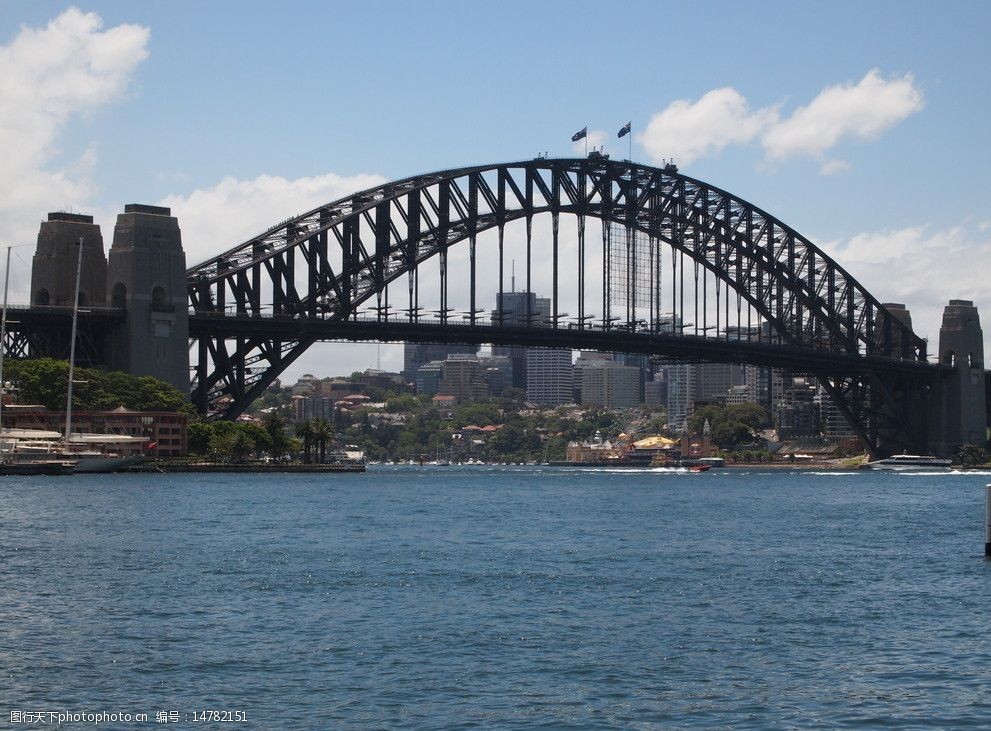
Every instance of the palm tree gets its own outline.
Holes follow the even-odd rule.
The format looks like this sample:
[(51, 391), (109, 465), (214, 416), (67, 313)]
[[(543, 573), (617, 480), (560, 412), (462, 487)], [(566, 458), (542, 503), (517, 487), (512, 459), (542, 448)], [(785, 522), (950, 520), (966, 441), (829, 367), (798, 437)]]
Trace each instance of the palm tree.
[(333, 439), (334, 431), (332, 427), (326, 420), (320, 419), (315, 419), (312, 426), (313, 435), (319, 446), (319, 461), (323, 464), (326, 460), (326, 452), (327, 442)]
[(309, 464), (311, 461), (311, 452), (313, 444), (314, 434), (314, 430), (312, 420), (305, 420), (296, 424), (295, 429), (295, 434), (303, 439), (304, 447), (304, 463)]

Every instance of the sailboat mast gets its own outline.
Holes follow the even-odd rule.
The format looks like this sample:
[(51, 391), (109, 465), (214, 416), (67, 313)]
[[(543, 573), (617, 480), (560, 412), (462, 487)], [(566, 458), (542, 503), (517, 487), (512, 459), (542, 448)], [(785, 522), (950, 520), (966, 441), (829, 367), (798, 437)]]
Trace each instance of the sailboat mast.
[(78, 242), (79, 249), (77, 259), (77, 268), (75, 284), (75, 294), (73, 304), (73, 311), (71, 335), (66, 412), (65, 441), (65, 449), (69, 449), (71, 426), (74, 368), (79, 300), (81, 266), (84, 237), (80, 237)]
[[(3, 309), (2, 320), (0, 320), (0, 433), (2, 433), (2, 409), (3, 403), (2, 399), (3, 387), (3, 374), (6, 339), (6, 332), (8, 308), (8, 296), (9, 282), (11, 247), (8, 245), (6, 257), (5, 282), (3, 298)], [(0, 449), (2, 449), (2, 441), (0, 441)]]

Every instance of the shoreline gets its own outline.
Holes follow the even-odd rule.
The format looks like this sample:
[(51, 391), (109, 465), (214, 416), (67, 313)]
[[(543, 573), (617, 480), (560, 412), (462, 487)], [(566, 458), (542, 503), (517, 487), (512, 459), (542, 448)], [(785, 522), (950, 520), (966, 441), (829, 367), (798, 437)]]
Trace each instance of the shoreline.
[(365, 473), (367, 467), (363, 464), (311, 464), (273, 463), (269, 464), (241, 463), (210, 463), (144, 462), (127, 468), (122, 471), (134, 473), (300, 473)]

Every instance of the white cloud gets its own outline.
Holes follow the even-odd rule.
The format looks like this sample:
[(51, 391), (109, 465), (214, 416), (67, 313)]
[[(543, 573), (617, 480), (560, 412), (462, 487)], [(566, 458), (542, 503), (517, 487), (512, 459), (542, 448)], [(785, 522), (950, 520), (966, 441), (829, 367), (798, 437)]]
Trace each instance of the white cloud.
[(179, 218), (188, 265), (192, 265), (234, 246), (286, 219), (358, 191), (387, 182), (382, 176), (366, 174), (345, 177), (330, 173), (324, 175), (292, 179), (264, 174), (251, 180), (239, 180), (232, 177), (225, 178), (212, 187), (195, 190), (185, 195), (171, 195), (159, 202), (168, 207)]
[(824, 155), (848, 139), (872, 140), (924, 107), (923, 96), (910, 74), (885, 80), (877, 69), (872, 69), (859, 82), (826, 87), (807, 105), (784, 117), (779, 114), (780, 105), (752, 110), (746, 98), (734, 88), (726, 87), (710, 91), (693, 103), (686, 100), (675, 101), (651, 118), (646, 130), (637, 138), (654, 162), (671, 157), (681, 164), (689, 164), (700, 158), (717, 153), (730, 145), (744, 145), (759, 139), (769, 161), (778, 161), (804, 156), (821, 161), (820, 173), (829, 175), (846, 172), (851, 164), (842, 160), (827, 160)]
[(769, 157), (776, 160), (803, 155), (819, 158), (846, 138), (868, 140), (874, 138), (923, 108), (923, 97), (910, 74), (885, 81), (877, 69), (872, 69), (858, 83), (830, 86), (821, 91), (807, 106), (799, 108), (787, 118), (769, 128), (761, 140)]
[(637, 136), (637, 141), (642, 144), (654, 161), (674, 157), (678, 163), (687, 165), (698, 159), (718, 152), (732, 144), (745, 144), (752, 141), (777, 119), (777, 108), (770, 107), (752, 111), (745, 97), (733, 88), (726, 87), (710, 91), (694, 103), (684, 100), (677, 100), (651, 118), (645, 131)]
[[(985, 329), (991, 322), (991, 302), (988, 298), (986, 262), (991, 261), (991, 237), (977, 225), (964, 224), (943, 229), (920, 226), (874, 232), (864, 232), (847, 239), (824, 244), (822, 248), (833, 257), (869, 291), (883, 302), (890, 301), (905, 303), (912, 313), (914, 331), (930, 340), (929, 352), (936, 352), (943, 307), (952, 299), (970, 299), (983, 311)], [(986, 341), (986, 351), (991, 352), (991, 336)]]
[(94, 193), (88, 177), (96, 161), (95, 145), (77, 153), (77, 158), (60, 170), (49, 167), (59, 151), (57, 144), (59, 134), (72, 117), (93, 112), (122, 96), (136, 67), (147, 57), (148, 29), (137, 25), (120, 25), (104, 31), (99, 15), (69, 8), (43, 28), (22, 27), (11, 43), (0, 47), (0, 159), (0, 238), (24, 244), (33, 238), (44, 212), (60, 205), (86, 206)]
[(843, 173), (848, 171), (851, 169), (851, 165), (843, 160), (835, 159), (833, 160), (825, 160), (820, 167), (821, 174), (826, 175), (831, 175)]

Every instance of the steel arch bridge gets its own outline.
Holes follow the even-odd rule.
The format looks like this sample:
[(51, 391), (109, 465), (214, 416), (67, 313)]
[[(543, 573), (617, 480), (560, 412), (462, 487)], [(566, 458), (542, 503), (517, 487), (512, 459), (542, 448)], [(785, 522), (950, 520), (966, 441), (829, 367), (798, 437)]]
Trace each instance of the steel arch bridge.
[[(354, 194), (291, 219), (188, 270), (193, 402), (202, 413), (236, 417), (312, 344), (321, 340), (383, 340), (537, 345), (641, 353), (677, 359), (737, 362), (784, 368), (818, 377), (872, 455), (927, 448), (930, 401), (940, 367), (927, 363), (926, 344), (849, 273), (805, 237), (761, 209), (721, 189), (679, 173), (673, 165), (658, 168), (594, 155), (581, 159), (545, 159), (461, 168), (414, 176)], [(539, 271), (551, 296), (540, 316), (528, 309), (524, 317), (482, 316), (482, 289), (505, 300), (510, 225), (525, 229), (518, 251), (525, 260), (525, 292), (531, 292), (532, 274)], [(549, 216), (550, 236), (534, 236), (534, 219)], [(426, 317), (421, 299), (438, 305), (433, 317)], [(562, 222), (570, 220), (569, 232), (562, 237)], [(464, 310), (451, 306), (458, 297)]]

